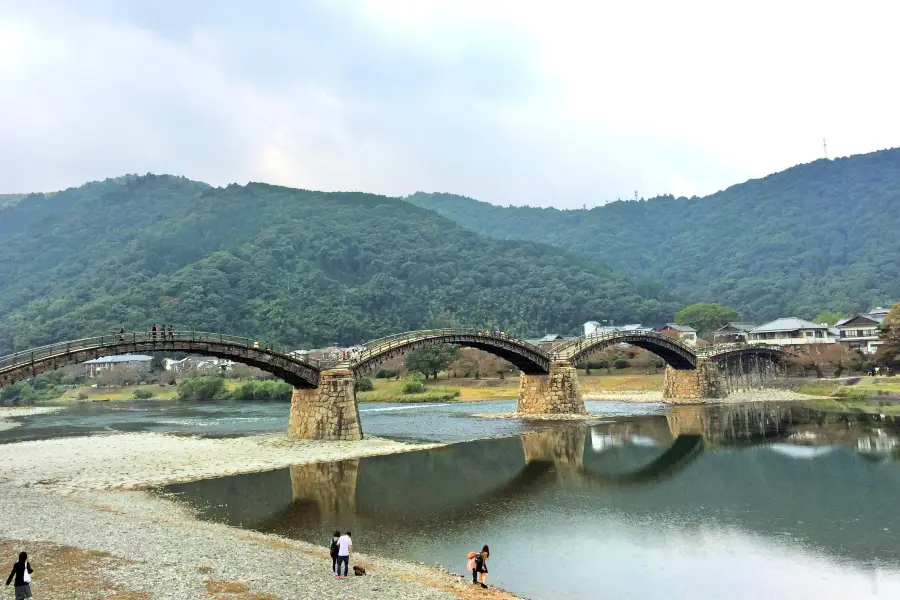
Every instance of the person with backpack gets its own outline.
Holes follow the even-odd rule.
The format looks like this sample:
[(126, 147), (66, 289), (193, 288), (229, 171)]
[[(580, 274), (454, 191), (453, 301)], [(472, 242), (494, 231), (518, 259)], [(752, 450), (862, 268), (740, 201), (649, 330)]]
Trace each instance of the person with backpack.
[(14, 565), (6, 583), (7, 587), (15, 578), (15, 600), (25, 600), (32, 597), (30, 587), (32, 568), (28, 561), (26, 552), (19, 553), (19, 560)]
[(469, 552), (469, 560), (468, 567), (471, 569), (473, 578), (473, 584), (478, 585), (479, 581), (478, 578), (480, 573), (480, 584), (482, 588), (487, 588), (486, 581), (486, 576), (488, 572), (487, 567), (487, 561), (489, 554), (489, 549), (488, 545), (484, 545), (481, 552), (477, 553), (473, 552)]
[(339, 531), (336, 530), (333, 535), (330, 547), (330, 555), (332, 559), (332, 569), (335, 574), (337, 574), (337, 569), (338, 545), (338, 541), (341, 535)]

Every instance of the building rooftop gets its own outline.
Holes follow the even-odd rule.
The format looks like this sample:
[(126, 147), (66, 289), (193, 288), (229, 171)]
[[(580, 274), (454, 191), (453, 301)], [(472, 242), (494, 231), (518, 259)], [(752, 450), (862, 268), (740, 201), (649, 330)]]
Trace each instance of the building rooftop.
[(722, 331), (728, 328), (732, 328), (744, 332), (748, 332), (757, 327), (755, 324), (744, 322), (728, 322), (727, 324), (717, 330), (718, 331)]
[(879, 324), (883, 322), (888, 312), (872, 312), (868, 313), (859, 313), (836, 322), (835, 327), (840, 327), (860, 317), (868, 319)]
[(668, 328), (677, 331), (687, 333), (696, 333), (696, 330), (693, 328), (685, 325), (681, 325), (674, 323), (666, 323), (664, 328)]
[(111, 364), (118, 363), (141, 362), (147, 362), (152, 360), (152, 357), (147, 355), (129, 354), (120, 355), (97, 358), (86, 362), (83, 364)]
[(755, 328), (750, 331), (753, 333), (768, 333), (794, 331), (803, 329), (826, 330), (831, 330), (827, 325), (818, 324), (802, 319), (794, 317), (789, 317), (785, 318), (779, 318)]

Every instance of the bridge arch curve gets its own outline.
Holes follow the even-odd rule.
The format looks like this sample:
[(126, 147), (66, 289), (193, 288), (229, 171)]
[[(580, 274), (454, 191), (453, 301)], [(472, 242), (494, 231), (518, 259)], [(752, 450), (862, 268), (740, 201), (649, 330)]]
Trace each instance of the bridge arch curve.
[(367, 374), (384, 361), (422, 347), (438, 344), (453, 344), (485, 351), (510, 362), (523, 372), (531, 375), (548, 374), (550, 369), (550, 356), (543, 350), (529, 343), (498, 333), (475, 329), (439, 329), (407, 332), (367, 343), (351, 360), (349, 366), (357, 377)]
[(275, 347), (265, 342), (221, 334), (190, 332), (158, 333), (134, 333), (114, 334), (59, 343), (19, 352), (0, 358), (0, 387), (33, 377), (41, 373), (107, 356), (137, 353), (170, 352), (182, 352), (226, 359), (256, 367), (273, 375), (296, 387), (310, 389), (318, 386), (320, 371), (323, 365), (311, 359), (291, 355), (289, 351)]
[(615, 344), (624, 343), (640, 347), (654, 353), (675, 369), (682, 370), (696, 369), (697, 354), (688, 346), (680, 341), (658, 333), (649, 331), (619, 331), (606, 334), (584, 337), (569, 341), (554, 349), (553, 356), (554, 360), (567, 360), (577, 366), (596, 352)]

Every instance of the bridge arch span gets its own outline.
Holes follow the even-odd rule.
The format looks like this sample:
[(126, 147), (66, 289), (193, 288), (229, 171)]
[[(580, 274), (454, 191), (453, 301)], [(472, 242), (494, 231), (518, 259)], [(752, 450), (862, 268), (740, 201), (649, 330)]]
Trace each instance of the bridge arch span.
[(645, 349), (657, 355), (673, 368), (679, 370), (690, 370), (696, 368), (697, 360), (697, 354), (688, 346), (680, 341), (655, 332), (643, 331), (620, 331), (606, 334), (584, 337), (569, 341), (554, 349), (553, 356), (554, 360), (566, 360), (577, 366), (595, 353), (607, 347), (620, 343), (625, 343)]
[(368, 343), (351, 360), (349, 366), (357, 377), (367, 374), (384, 361), (401, 355), (411, 350), (437, 344), (453, 344), (485, 351), (508, 361), (525, 373), (531, 375), (548, 374), (550, 370), (550, 356), (543, 350), (529, 343), (502, 334), (476, 329), (437, 329), (402, 333)]
[(713, 346), (709, 350), (702, 353), (701, 355), (720, 365), (724, 365), (739, 359), (769, 359), (775, 362), (780, 362), (790, 359), (790, 354), (779, 348), (744, 344), (729, 344), (727, 345)]
[(294, 356), (285, 349), (281, 349), (264, 342), (222, 334), (189, 332), (159, 333), (132, 333), (116, 334), (58, 343), (0, 357), (0, 388), (45, 372), (107, 356), (140, 353), (167, 352), (182, 352), (227, 359), (256, 367), (277, 377), (298, 388), (310, 389), (318, 386), (320, 370), (325, 366), (311, 359)]

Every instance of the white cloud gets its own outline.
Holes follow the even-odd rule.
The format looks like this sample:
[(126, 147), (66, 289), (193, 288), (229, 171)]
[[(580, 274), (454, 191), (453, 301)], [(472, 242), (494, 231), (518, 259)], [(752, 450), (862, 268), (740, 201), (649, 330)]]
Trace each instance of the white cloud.
[(892, 3), (762, 2), (742, 6), (718, 2), (557, 3), (387, 0), (249, 4), (235, 0), (183, 3), (172, 0), (155, 3), (74, 0), (70, 2), (8, 2), (0, 16), (0, 192), (47, 190), (129, 172), (171, 172), (218, 184), (254, 180), (315, 189), (347, 189), (402, 195), (417, 190), (458, 192), (496, 203), (589, 206), (620, 197), (705, 193), (821, 156), (821, 138), (827, 136), (832, 157), (899, 145), (900, 120), (891, 104), (899, 89), (893, 73), (893, 31), (900, 9)]

